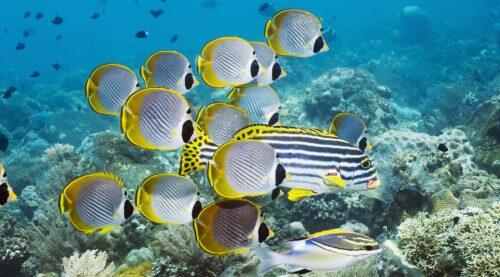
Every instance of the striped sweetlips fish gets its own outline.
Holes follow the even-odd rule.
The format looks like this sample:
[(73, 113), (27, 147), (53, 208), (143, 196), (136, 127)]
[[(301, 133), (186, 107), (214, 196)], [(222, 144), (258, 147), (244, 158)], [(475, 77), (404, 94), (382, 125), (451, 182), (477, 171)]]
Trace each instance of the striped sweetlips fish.
[[(368, 156), (358, 148), (332, 134), (319, 130), (280, 126), (252, 125), (242, 129), (233, 136), (232, 140), (245, 140), (249, 139), (267, 143), (276, 151), (279, 162), (284, 168), (288, 177), (280, 186), (290, 188), (288, 195), (288, 200), (297, 201), (308, 196), (336, 191), (340, 189), (350, 191), (358, 191), (376, 188), (380, 183), (376, 170)], [(218, 147), (207, 135), (201, 134), (184, 146), (181, 157), (180, 175), (186, 175), (204, 168), (208, 163), (212, 162), (212, 158)], [(243, 173), (249, 169), (242, 169)]]

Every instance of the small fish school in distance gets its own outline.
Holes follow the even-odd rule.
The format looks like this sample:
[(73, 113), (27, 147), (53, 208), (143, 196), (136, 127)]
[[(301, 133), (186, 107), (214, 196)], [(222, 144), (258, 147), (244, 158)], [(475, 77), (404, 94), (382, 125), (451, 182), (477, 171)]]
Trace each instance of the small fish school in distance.
[[(196, 115), (184, 94), (200, 84), (188, 59), (177, 51), (159, 51), (149, 56), (140, 71), (145, 87), (141, 89), (135, 72), (124, 65), (108, 64), (98, 66), (90, 75), (85, 86), (85, 91), (90, 107), (99, 114), (119, 116), (121, 129), (126, 139), (132, 144), (143, 149), (168, 151), (182, 148), (179, 172), (166, 172), (147, 177), (136, 190), (136, 196), (128, 195), (123, 182), (115, 173), (97, 172), (82, 176), (67, 184), (59, 197), (60, 209), (71, 222), (75, 229), (86, 234), (109, 232), (137, 213), (156, 224), (192, 224), (196, 240), (200, 248), (213, 255), (237, 254), (252, 251), (260, 257), (259, 274), (276, 267), (285, 267), (289, 273), (305, 273), (311, 271), (333, 271), (347, 267), (381, 251), (377, 242), (369, 237), (342, 229), (325, 230), (284, 244), (288, 251), (276, 252), (269, 248), (264, 242), (275, 234), (268, 227), (259, 207), (273, 204), (274, 199), (286, 194), (289, 201), (299, 201), (307, 196), (342, 191), (357, 191), (375, 189), (380, 182), (375, 168), (365, 151), (371, 149), (366, 136), (367, 126), (361, 118), (353, 114), (343, 113), (336, 115), (327, 131), (280, 125), (280, 96), (270, 85), (287, 76), (279, 63), (280, 56), (306, 58), (329, 50), (322, 33), (323, 27), (319, 19), (307, 11), (291, 9), (278, 12), (266, 23), (265, 30), (266, 42), (249, 42), (237, 37), (225, 37), (214, 39), (205, 45), (196, 61), (196, 71), (207, 85), (215, 88), (232, 87), (226, 102), (212, 103), (203, 107)], [(206, 168), (208, 182), (220, 200), (204, 206), (201, 201), (201, 192), (188, 175)], [(8, 183), (5, 170), (0, 166), (3, 175), (0, 190), (0, 205), (17, 198)]]

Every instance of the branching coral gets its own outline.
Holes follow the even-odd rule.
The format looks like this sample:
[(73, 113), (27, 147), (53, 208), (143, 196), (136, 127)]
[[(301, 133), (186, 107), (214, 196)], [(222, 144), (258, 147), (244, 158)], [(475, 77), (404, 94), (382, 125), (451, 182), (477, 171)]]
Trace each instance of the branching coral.
[(63, 258), (62, 262), (64, 270), (61, 277), (111, 277), (115, 268), (113, 261), (107, 265), (107, 256), (106, 252), (100, 252), (96, 250), (88, 250), (80, 255), (76, 252), (69, 258)]
[(500, 203), (495, 201), (487, 212), (477, 208), (468, 208), (463, 210), (447, 211), (440, 212), (434, 215), (421, 214), (415, 218), (408, 219), (400, 225), (397, 236), (397, 240), (403, 253), (409, 261), (429, 275), (453, 274), (467, 276), (500, 276), (500, 259), (498, 255), (500, 249)]

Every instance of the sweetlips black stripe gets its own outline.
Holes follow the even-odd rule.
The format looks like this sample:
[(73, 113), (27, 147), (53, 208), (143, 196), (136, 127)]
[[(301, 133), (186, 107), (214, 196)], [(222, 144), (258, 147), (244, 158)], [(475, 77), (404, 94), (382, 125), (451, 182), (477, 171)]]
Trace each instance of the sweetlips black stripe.
[(346, 155), (342, 157), (339, 157), (339, 154), (336, 153), (331, 155), (332, 156), (317, 155), (317, 153), (312, 152), (305, 154), (301, 153), (287, 152), (281, 152), (277, 150), (280, 159), (298, 159), (311, 161), (330, 162), (340, 163), (342, 162), (346, 163), (350, 163), (358, 165), (363, 158), (364, 157)]
[(268, 135), (264, 134), (255, 136), (257, 137), (254, 138), (259, 139), (273, 140), (284, 141), (292, 141), (309, 143), (325, 145), (342, 146), (351, 147), (355, 147), (343, 140), (335, 137), (330, 137), (319, 135), (313, 134), (291, 133), (281, 133), (283, 132), (275, 133), (268, 133)]

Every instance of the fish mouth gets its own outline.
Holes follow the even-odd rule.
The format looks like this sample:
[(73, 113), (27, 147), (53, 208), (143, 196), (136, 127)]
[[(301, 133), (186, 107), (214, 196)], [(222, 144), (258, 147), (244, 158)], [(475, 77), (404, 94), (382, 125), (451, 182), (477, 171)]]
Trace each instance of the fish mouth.
[(372, 178), (374, 179), (370, 179), (367, 184), (367, 189), (373, 189), (377, 188), (380, 184), (380, 180), (377, 178)]

